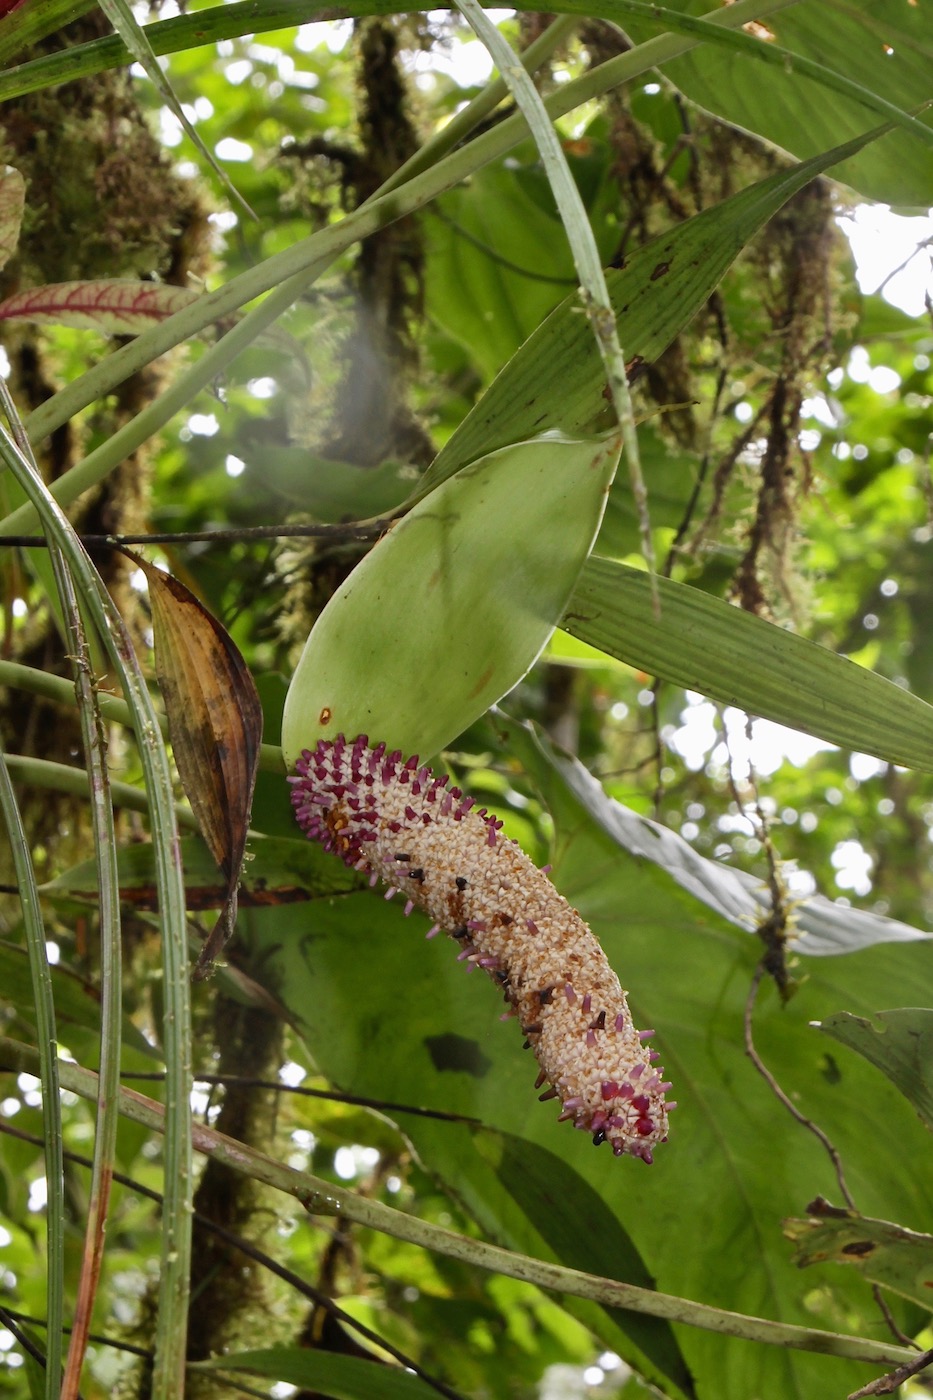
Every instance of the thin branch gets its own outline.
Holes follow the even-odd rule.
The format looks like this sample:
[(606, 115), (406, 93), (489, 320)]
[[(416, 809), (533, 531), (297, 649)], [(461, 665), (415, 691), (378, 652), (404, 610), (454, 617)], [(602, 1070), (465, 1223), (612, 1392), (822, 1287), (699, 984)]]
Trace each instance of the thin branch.
[(865, 1397), (890, 1394), (911, 1378), (933, 1363), (933, 1348), (926, 1351), (912, 1361), (876, 1379), (848, 1396), (846, 1400), (861, 1400)]
[[(24, 1352), (45, 1372), (47, 1368), (47, 1360), (45, 1355), (22, 1328), (17, 1325), (14, 1314), (0, 1305), (0, 1321), (13, 1336)], [(82, 1400), (79, 1394), (76, 1400)]]
[(725, 319), (718, 294), (714, 293), (709, 304), (715, 307), (722, 351), (722, 358), (711, 403), (706, 435), (706, 444), (689, 497), (669, 548), (663, 568), (664, 576), (670, 577), (686, 536), (696, 514), (700, 498), (706, 484), (712, 460), (714, 431), (720, 419), (723, 397), (731, 370), (725, 359), (727, 336)]
[[(378, 537), (398, 518), (396, 513), (368, 520), (334, 524), (288, 524), (181, 532), (151, 532), (140, 534), (82, 534), (77, 537), (86, 548), (119, 550), (128, 545), (170, 545), (196, 543), (222, 544), (284, 538), (335, 538), (343, 540), (366, 540)], [(27, 548), (47, 548), (47, 539), (41, 535), (0, 535), (0, 546)]]
[(933, 246), (933, 237), (927, 237), (917, 243), (913, 250), (900, 264), (887, 274), (871, 295), (881, 296), (891, 281), (904, 271), (914, 259), (924, 250)]
[(909, 1347), (919, 1351), (920, 1345), (904, 1333), (898, 1325), (885, 1296), (882, 1287), (877, 1282), (871, 1285), (873, 1298), (889, 1330), (896, 1340)]
[[(104, 1346), (136, 1356), (144, 1360), (151, 1360), (153, 1354), (151, 1349), (139, 1346), (104, 1334), (91, 1332), (88, 1336), (88, 1341), (98, 1345)], [(0, 1311), (0, 1319), (12, 1318), (32, 1326), (44, 1329), (48, 1327), (48, 1319), (34, 1316), (18, 1310), (2, 1307)], [(28, 1134), (18, 1134), (25, 1140), (41, 1145), (41, 1140)], [(62, 1330), (68, 1336), (72, 1330), (70, 1324), (64, 1324)], [(0, 1131), (9, 1132), (7, 1125), (0, 1125)], [(90, 1159), (80, 1159), (84, 1165), (90, 1166)], [(73, 1158), (73, 1154), (65, 1152), (66, 1157)]]
[[(789, 917), (786, 891), (780, 869), (780, 863), (771, 837), (769, 821), (762, 804), (755, 769), (750, 762), (747, 784), (752, 794), (754, 806), (755, 824), (747, 814), (748, 804), (739, 790), (735, 775), (728, 733), (721, 714), (724, 742), (728, 757), (728, 784), (739, 812), (748, 818), (764, 851), (768, 869), (768, 886), (771, 902), (771, 913), (759, 923), (755, 931), (765, 948), (761, 966), (773, 979), (783, 1000), (787, 1001), (793, 990), (793, 981), (786, 967), (786, 942)], [(745, 730), (747, 742), (751, 745), (753, 738), (753, 717), (746, 715)]]
[[(299, 1085), (290, 1085), (280, 1081), (260, 1079), (247, 1076), (194, 1072), (192, 1082), (195, 1086), (201, 1083), (217, 1086), (228, 1086), (249, 1087), (314, 1098), (322, 1100), (373, 1109), (380, 1112), (401, 1113), (443, 1121), (462, 1123), (476, 1127), (481, 1126), (480, 1120), (467, 1115), (426, 1108), (328, 1090), (321, 1090)], [(121, 1077), (125, 1080), (162, 1082), (166, 1076), (161, 1071), (143, 1072), (125, 1071)]]
[[(553, 1291), (747, 1340), (877, 1364), (898, 1365), (914, 1361), (913, 1353), (888, 1343), (745, 1315), (544, 1261), (452, 1231), (283, 1164), (238, 1141), (201, 1124), (192, 1123), (191, 1140), (193, 1148), (243, 1174), (296, 1198), (311, 1215), (350, 1220), (396, 1238), (465, 1263)], [(120, 1094), (120, 1110), (129, 1118), (155, 1132), (164, 1131), (165, 1111), (162, 1105), (126, 1088)], [(0, 1036), (0, 1066), (33, 1074), (39, 1058), (34, 1047)], [(83, 1098), (96, 1098), (96, 1075), (81, 1066), (63, 1061), (59, 1066), (62, 1085)]]
[[(759, 838), (767, 858), (771, 913), (755, 930), (766, 946), (746, 1005), (745, 1026), (746, 1050), (755, 1066), (781, 1100), (819, 1139), (830, 1154), (843, 1195), (852, 1210), (857, 1209), (847, 1189), (838, 1152), (817, 1126), (796, 1112), (758, 1056), (752, 1038), (752, 1015), (758, 982), (765, 971), (771, 975), (784, 1001), (792, 994), (793, 984), (786, 967), (786, 936), (788, 921), (787, 897), (778, 856), (771, 837), (771, 826), (762, 803), (755, 770), (750, 766), (748, 783), (752, 791)], [(879, 1284), (874, 1282), (871, 1286), (872, 1296), (885, 1323), (896, 1340), (909, 1347), (916, 1347), (916, 1343), (900, 1330)], [(729, 784), (740, 812), (747, 806), (738, 791), (730, 756)], [(753, 718), (746, 716), (746, 735), (750, 744), (752, 739)], [(728, 735), (724, 736), (728, 751)]]
[(513, 261), (497, 251), (493, 246), (472, 233), (464, 226), (438, 208), (429, 208), (427, 212), (454, 231), (458, 236), (481, 252), (495, 264), (517, 275), (536, 282), (568, 288), (576, 288), (578, 284), (576, 277), (548, 275), (522, 265)]
[(856, 1211), (854, 1200), (847, 1185), (839, 1153), (826, 1134), (817, 1124), (800, 1111), (784, 1091), (761, 1059), (754, 1044), (752, 1023), (754, 1006), (759, 985), (766, 970), (762, 961), (755, 969), (744, 1011), (744, 1031), (745, 1051), (754, 1066), (778, 1100), (798, 1123), (814, 1135), (825, 1149), (832, 1163), (840, 1191), (849, 1209)]

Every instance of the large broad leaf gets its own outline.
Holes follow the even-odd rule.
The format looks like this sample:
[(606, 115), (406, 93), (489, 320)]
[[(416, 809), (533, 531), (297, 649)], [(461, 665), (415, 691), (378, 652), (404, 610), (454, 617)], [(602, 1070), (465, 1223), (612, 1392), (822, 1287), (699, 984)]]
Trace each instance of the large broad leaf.
[[(587, 1181), (560, 1156), (512, 1133), (486, 1131), (474, 1136), (477, 1153), (487, 1162), (511, 1203), (518, 1203), (528, 1223), (555, 1257), (564, 1265), (647, 1288), (655, 1288), (656, 1281), (652, 1278), (626, 1230)], [(693, 1382), (669, 1323), (660, 1319), (608, 1309), (602, 1318), (594, 1306), (577, 1301), (570, 1307), (582, 1320), (609, 1328), (614, 1325), (641, 1352), (641, 1365), (660, 1372), (668, 1381), (668, 1394), (694, 1395)]]
[[(868, 753), (898, 764), (933, 772), (933, 707), (891, 682), (822, 647), (697, 590), (661, 577), (652, 581), (646, 573), (614, 561), (593, 555), (585, 565), (561, 626), (572, 635), (645, 672), (856, 751)], [(657, 587), (661, 610), (656, 616), (652, 607), (652, 583)]]
[[(441, 1124), (392, 1111), (427, 1167), (438, 1174), (497, 1243), (583, 1269), (604, 1267), (617, 1279), (647, 1285), (651, 1278), (626, 1225), (607, 1208), (586, 1169), (596, 1155), (590, 1142), (556, 1122), (553, 1108), (538, 1103), (533, 1085), (537, 1066), (523, 1050), (516, 1026), (499, 1024), (502, 1003), (483, 977), (468, 977), (441, 940), (424, 941), (429, 921), (416, 912), (407, 922), (376, 893), (365, 892), (315, 906), (314, 912), (292, 909), (242, 911), (240, 923), (254, 954), (255, 975), (285, 1003), (323, 1073), (340, 1089), (368, 1082), (377, 1101), (438, 1109), (489, 1125), (495, 1131), (484, 1135), (475, 1125)], [(613, 1349), (676, 1396), (691, 1393), (685, 1363), (667, 1327), (578, 1301), (567, 1305)], [(624, 1167), (612, 1158), (615, 1173), (632, 1182)], [(531, 1135), (524, 1167), (522, 1151)]]
[(914, 1107), (927, 1127), (933, 1130), (933, 1009), (909, 1007), (875, 1013), (872, 1017), (856, 1016), (842, 1011), (818, 1022), (818, 1028), (860, 1054), (882, 1071)]
[[(911, 113), (930, 99), (930, 66), (933, 59), (933, 13), (926, 3), (878, 4), (872, 0), (810, 0), (770, 14), (760, 32), (764, 40), (825, 65)], [(664, 74), (690, 98), (733, 124), (761, 136), (803, 159), (862, 130), (871, 119), (862, 103), (794, 72), (789, 64), (782, 70), (740, 57), (735, 52), (706, 43), (664, 66)], [(833, 170), (834, 177), (852, 185), (860, 194), (889, 203), (928, 207), (933, 186), (933, 151), (915, 138), (897, 130)], [(636, 43), (657, 33), (659, 25), (626, 14), (619, 19)], [(671, 0), (667, 8), (695, 17), (709, 12), (708, 0)]]
[(282, 743), (287, 766), (322, 737), (366, 735), (427, 757), (454, 738), (522, 677), (542, 650), (562, 613), (597, 532), (620, 451), (617, 438), (574, 440), (547, 434), (481, 458), (433, 492), (389, 531), (334, 594), (313, 628), (290, 686), (283, 718)]
[[(490, 379), (577, 281), (568, 239), (555, 210), (545, 174), (535, 154), (533, 164), (523, 163), (518, 152), (507, 160), (482, 169), (466, 184), (448, 193), (431, 206), (428, 222), (427, 301), (446, 332), (465, 345)], [(585, 137), (576, 151), (566, 151), (568, 163), (580, 186), (603, 258), (608, 261), (618, 238), (618, 227), (602, 218), (610, 156), (609, 148)]]
[[(605, 274), (611, 302), (618, 318), (619, 336), (633, 376), (641, 362), (655, 360), (704, 304), (740, 251), (782, 205), (811, 179), (870, 140), (868, 135), (762, 181), (633, 251), (622, 268)], [(465, 464), (493, 450), (555, 427), (570, 435), (589, 434), (601, 425), (608, 426), (609, 410), (605, 392), (605, 377), (592, 329), (581, 312), (578, 294), (567, 297), (523, 344), (450, 439), (423, 478), (419, 490), (426, 493)]]
[[(241, 906), (300, 903), (357, 889), (366, 883), (359, 875), (329, 858), (321, 848), (301, 837), (289, 838), (259, 836), (254, 833), (250, 838), (248, 856), (243, 868), (239, 900)], [(221, 908), (228, 897), (227, 884), (220, 876), (214, 859), (201, 838), (189, 837), (178, 843), (184, 870), (187, 906), (192, 912)], [(156, 910), (158, 906), (153, 845), (147, 841), (121, 847), (117, 858), (121, 900), (138, 910)], [(99, 897), (95, 860), (88, 860), (65, 871), (40, 888), (43, 894), (60, 902), (94, 901)]]
[[(673, 1115), (671, 1137), (650, 1168), (609, 1157), (538, 1102), (532, 1087), (535, 1065), (521, 1049), (514, 1025), (499, 1023), (501, 1002), (483, 975), (467, 976), (444, 940), (424, 941), (425, 922), (366, 892), (302, 913), (295, 909), (245, 911), (259, 973), (290, 1006), (323, 1073), (348, 1092), (464, 1113), (495, 1131), (545, 1147), (581, 1177), (618, 1221), (661, 1290), (758, 1315), (834, 1329), (842, 1316), (861, 1331), (878, 1321), (862, 1279), (825, 1268), (806, 1286), (781, 1235), (781, 1220), (797, 1214), (813, 1196), (838, 1194), (832, 1168), (816, 1140), (790, 1118), (750, 1064), (743, 1039), (743, 1012), (761, 944), (689, 895), (658, 866), (630, 855), (596, 822), (541, 750), (526, 755), (556, 820), (555, 882), (590, 922), (627, 987), (637, 1024), (657, 1027), (658, 1048), (680, 1106)], [(857, 1059), (830, 1055), (809, 1024), (847, 1005), (858, 1015), (933, 984), (933, 955), (928, 944), (876, 947), (842, 958), (807, 959), (805, 979), (788, 1005), (763, 988), (755, 1018), (757, 1047), (787, 1093), (827, 1130), (842, 1157), (864, 1213), (922, 1226), (933, 1212), (933, 1178), (915, 1167), (929, 1138), (906, 1101), (878, 1097), (875, 1071)], [(541, 1233), (534, 1172), (497, 1174), (502, 1148), (482, 1144), (478, 1129), (400, 1118), (425, 1164), (447, 1182), (490, 1236), (518, 1248), (560, 1257), (566, 1245)], [(677, 1337), (699, 1393), (735, 1400), (763, 1394), (809, 1400), (815, 1395), (845, 1394), (869, 1377), (852, 1363), (762, 1347), (682, 1328)], [(640, 1348), (596, 1309), (586, 1320), (621, 1354), (637, 1359)], [(582, 1233), (572, 1263), (598, 1262), (598, 1224)], [(641, 1364), (671, 1374), (674, 1358), (642, 1353)], [(877, 1142), (897, 1141), (900, 1149), (877, 1171)]]
[[(536, 740), (530, 727), (517, 725), (500, 716), (500, 723), (506, 724), (513, 748), (531, 768), (540, 770), (543, 763), (559, 772), (567, 791), (596, 825), (631, 856), (653, 862), (674, 879), (689, 894), (738, 927), (753, 933), (766, 918), (772, 903), (767, 881), (701, 855), (677, 832), (609, 798), (600, 784), (578, 760), (560, 754), (543, 738)], [(879, 943), (926, 941), (932, 935), (874, 911), (838, 905), (819, 895), (794, 900), (790, 916), (791, 951), (796, 955), (827, 956), (848, 953)]]

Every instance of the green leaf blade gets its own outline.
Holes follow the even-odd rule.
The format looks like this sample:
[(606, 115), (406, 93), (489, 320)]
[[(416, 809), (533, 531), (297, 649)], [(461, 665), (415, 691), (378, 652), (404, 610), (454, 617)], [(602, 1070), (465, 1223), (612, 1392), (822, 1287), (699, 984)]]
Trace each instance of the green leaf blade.
[(587, 562), (561, 625), (566, 631), (634, 667), (759, 716), (814, 735), (829, 742), (904, 766), (933, 772), (933, 707), (901, 688), (829, 650), (690, 587), (665, 579), (656, 579), (661, 601), (660, 617), (653, 616), (650, 579), (643, 571), (594, 555)]
[[(742, 248), (789, 198), (823, 170), (872, 141), (873, 132), (760, 182), (632, 251), (623, 268), (605, 274), (631, 379), (641, 363), (655, 360), (702, 307)], [(557, 429), (571, 436), (590, 434), (608, 426), (609, 409), (600, 357), (587, 321), (580, 313), (577, 294), (566, 298), (522, 345), (438, 455), (418, 487), (421, 496), (470, 462), (485, 454), (548, 429)]]
[(554, 436), (520, 444), (478, 460), (421, 502), (376, 545), (329, 602), (313, 628), (289, 688), (283, 719), (282, 742), (287, 766), (320, 738), (365, 734), (426, 758), (448, 743), (523, 677), (539, 654), (562, 613), (598, 529), (619, 452), (617, 439), (573, 440)]
[(927, 1127), (933, 1132), (933, 1010), (925, 1008), (901, 1008), (876, 1013), (870, 1018), (839, 1012), (816, 1023), (817, 1028), (857, 1053), (881, 1070), (909, 1101)]

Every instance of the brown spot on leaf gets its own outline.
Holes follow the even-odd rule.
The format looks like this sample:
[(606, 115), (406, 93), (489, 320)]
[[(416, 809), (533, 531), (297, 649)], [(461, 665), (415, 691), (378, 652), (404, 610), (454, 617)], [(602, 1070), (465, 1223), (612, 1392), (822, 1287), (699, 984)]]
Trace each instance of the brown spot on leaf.
[(855, 1241), (843, 1246), (841, 1250), (841, 1254), (855, 1256), (861, 1258), (866, 1257), (874, 1252), (876, 1248), (875, 1242), (870, 1241)]

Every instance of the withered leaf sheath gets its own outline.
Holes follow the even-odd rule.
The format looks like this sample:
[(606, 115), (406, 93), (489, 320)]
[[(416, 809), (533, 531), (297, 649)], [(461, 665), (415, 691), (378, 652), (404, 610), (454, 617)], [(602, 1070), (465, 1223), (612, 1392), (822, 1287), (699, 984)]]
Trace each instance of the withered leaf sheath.
[(482, 967), (502, 989), (540, 1063), (537, 1087), (551, 1085), (541, 1097), (561, 1099), (561, 1118), (592, 1134), (596, 1145), (609, 1140), (616, 1155), (631, 1154), (650, 1164), (654, 1145), (667, 1139), (669, 1110), (657, 1054), (643, 1043), (653, 1032), (633, 1028), (625, 993), (590, 928), (513, 841), (500, 835), (502, 823), (418, 761), (359, 737), (352, 744), (340, 736), (301, 754), (290, 782), (296, 818), (308, 836), (340, 855), (346, 864), (388, 884), (387, 899), (400, 892), (406, 896), (406, 914), (417, 905), (436, 922), (428, 937), (443, 929), (460, 944), (459, 960)]

